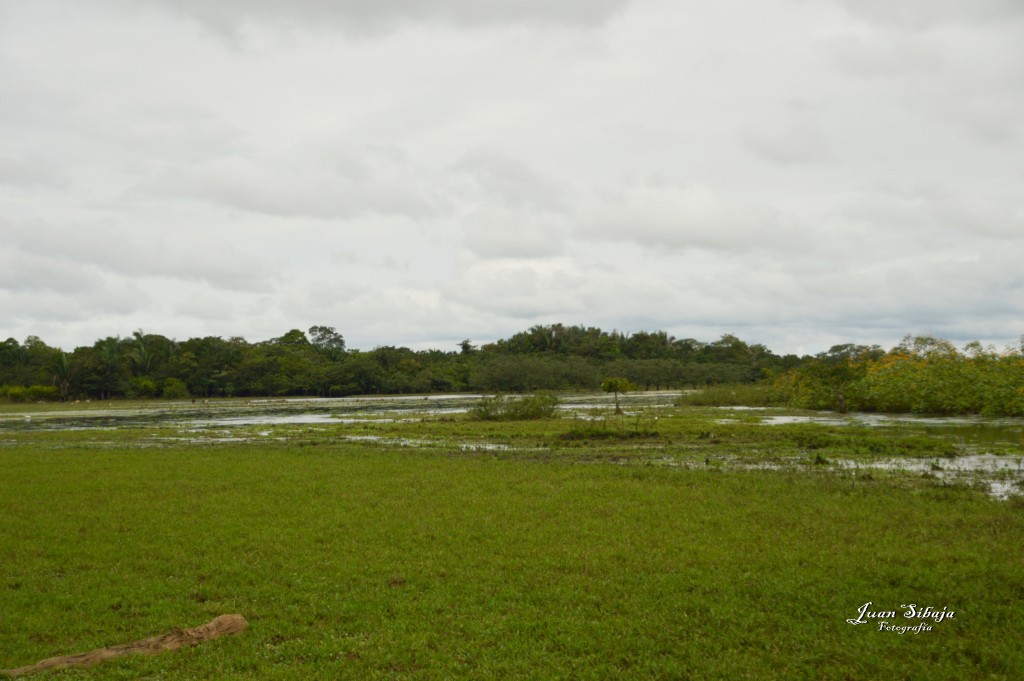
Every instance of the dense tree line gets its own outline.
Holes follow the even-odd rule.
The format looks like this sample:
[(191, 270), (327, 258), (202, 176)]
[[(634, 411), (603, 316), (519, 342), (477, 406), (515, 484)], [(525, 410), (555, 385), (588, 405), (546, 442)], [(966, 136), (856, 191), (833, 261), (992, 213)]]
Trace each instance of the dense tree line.
[(479, 348), (467, 339), (451, 351), (414, 351), (406, 347), (383, 346), (367, 351), (347, 349), (343, 336), (330, 326), (313, 326), (306, 332), (295, 329), (267, 341), (251, 343), (242, 338), (204, 337), (178, 341), (139, 330), (127, 337), (107, 337), (68, 353), (31, 335), (22, 343), (10, 337), (0, 345), (0, 399), (11, 401), (130, 398), (197, 398), (247, 396), (330, 396), (456, 392), (521, 392), (537, 390), (597, 390), (608, 376), (620, 377), (645, 390), (770, 381), (789, 404), (803, 408), (946, 414), (974, 413), (1024, 416), (1024, 346), (1000, 352), (973, 342), (960, 351), (946, 340), (909, 336), (888, 352), (877, 346), (839, 345), (812, 357), (778, 356), (759, 343), (751, 345), (730, 334), (712, 342), (675, 338), (662, 331), (626, 334), (594, 327), (540, 325)]
[(313, 326), (306, 332), (296, 329), (267, 341), (251, 343), (242, 338), (203, 337), (179, 341), (139, 330), (127, 337), (107, 337), (67, 353), (33, 336), (20, 343), (12, 337), (0, 344), (0, 396), (16, 402), (43, 399), (259, 396), (330, 396), (475, 391), (519, 392), (541, 389), (598, 389), (606, 376), (622, 376), (641, 388), (656, 389), (757, 381), (798, 365), (801, 359), (792, 355), (781, 357), (759, 344), (751, 345), (730, 334), (708, 343), (690, 339), (678, 340), (662, 331), (627, 334), (595, 328), (557, 324), (533, 328), (479, 348), (467, 339), (450, 352), (437, 350), (415, 351), (405, 347), (383, 346), (367, 351), (347, 349), (343, 336), (330, 326)]
[(908, 337), (887, 353), (877, 346), (840, 345), (805, 361), (777, 378), (775, 386), (793, 406), (816, 409), (871, 411), (894, 413), (948, 414), (981, 414), (997, 416), (1024, 416), (1024, 336), (1019, 347), (998, 352), (977, 342), (968, 343), (962, 352), (948, 341), (925, 336)]

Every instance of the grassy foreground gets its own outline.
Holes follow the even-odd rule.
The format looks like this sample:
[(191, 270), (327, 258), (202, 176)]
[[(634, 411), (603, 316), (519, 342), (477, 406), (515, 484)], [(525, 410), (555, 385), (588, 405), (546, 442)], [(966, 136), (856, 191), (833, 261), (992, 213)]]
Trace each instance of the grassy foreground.
[[(48, 675), (68, 679), (574, 678), (573, 679), (1024, 679), (1024, 504), (995, 500), (964, 486), (899, 485), (889, 479), (810, 475), (799, 471), (693, 469), (548, 460), (454, 452), (444, 447), (408, 449), (326, 439), (315, 446), (268, 442), (150, 447), (98, 446), (72, 435), (40, 434), (0, 447), (0, 669), (198, 625), (226, 612), (244, 614), (252, 628), (242, 635), (151, 658), (136, 657)], [(873, 609), (900, 610), (901, 604), (946, 608), (957, 612), (928, 632), (878, 631), (877, 623), (854, 627), (846, 622), (869, 600)], [(53, 439), (66, 436), (67, 447), (51, 447)]]

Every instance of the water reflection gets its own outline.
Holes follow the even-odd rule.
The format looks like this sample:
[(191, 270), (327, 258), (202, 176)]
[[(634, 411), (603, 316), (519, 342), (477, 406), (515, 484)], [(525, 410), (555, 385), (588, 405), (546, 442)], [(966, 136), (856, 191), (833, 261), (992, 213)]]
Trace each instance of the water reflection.
[(807, 423), (838, 426), (853, 425), (874, 427), (911, 426), (925, 428), (940, 436), (952, 438), (964, 444), (985, 444), (1008, 443), (1024, 446), (1024, 419), (992, 418), (968, 416), (948, 417), (934, 417), (907, 415), (868, 414), (862, 413), (844, 415), (828, 412), (808, 415), (767, 415), (761, 417), (760, 422), (767, 425), (781, 425)]

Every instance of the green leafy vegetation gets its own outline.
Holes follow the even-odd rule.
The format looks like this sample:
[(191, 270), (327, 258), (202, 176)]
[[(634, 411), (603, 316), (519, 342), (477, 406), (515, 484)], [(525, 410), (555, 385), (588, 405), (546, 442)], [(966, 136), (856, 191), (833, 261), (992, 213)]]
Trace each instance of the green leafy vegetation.
[(569, 430), (562, 435), (563, 439), (571, 441), (608, 440), (629, 440), (657, 438), (659, 434), (655, 428), (655, 419), (640, 412), (627, 417), (623, 415), (621, 410), (616, 404), (616, 415), (611, 417), (591, 418), (584, 419), (580, 418), (573, 419)]
[(886, 354), (876, 347), (837, 346), (789, 371), (777, 379), (776, 388), (794, 406), (802, 408), (933, 414), (982, 414), (994, 416), (1024, 416), (1024, 347), (1000, 353), (972, 342), (961, 353), (950, 342), (929, 337), (909, 337)]
[(773, 383), (765, 382), (748, 384), (730, 384), (710, 386), (702, 389), (684, 392), (678, 399), (676, 403), (682, 406), (746, 406), (757, 407), (780, 406), (790, 403)]
[(242, 338), (204, 337), (179, 341), (138, 330), (126, 338), (108, 337), (66, 353), (33, 336), (20, 343), (12, 337), (0, 344), (0, 385), (6, 389), (53, 386), (58, 390), (41, 399), (85, 399), (181, 397), (186, 394), (198, 398), (245, 396), (330, 396), (456, 392), (522, 393), (543, 390), (599, 390), (603, 376), (619, 376), (642, 389), (661, 389), (749, 381), (794, 365), (798, 358), (776, 356), (763, 346), (749, 344), (729, 334), (714, 342), (674, 338), (663, 332), (623, 334), (590, 327), (554, 325), (536, 327), (478, 348), (467, 338), (449, 352), (384, 346), (365, 351), (348, 348), (342, 335), (331, 326), (312, 326), (307, 333), (295, 328), (276, 338), (253, 344)]
[(27, 387), (16, 385), (4, 385), (0, 387), (0, 398), (4, 398), (15, 403), (46, 401), (50, 401), (59, 399), (60, 395), (59, 389), (55, 386), (33, 385)]
[(478, 420), (491, 421), (506, 421), (544, 419), (553, 418), (556, 414), (559, 403), (558, 397), (552, 394), (536, 394), (519, 397), (503, 396), (484, 397), (469, 412), (471, 417)]
[[(882, 429), (797, 423), (766, 427), (742, 410), (728, 420), (714, 408), (643, 408), (630, 394), (624, 416), (611, 414), (611, 397), (584, 410), (590, 417), (489, 422), (461, 414), (331, 424), (238, 426), (218, 442), (223, 426), (211, 426), (207, 444), (193, 426), (179, 425), (185, 413), (216, 413), (178, 407), (143, 422), (146, 402), (134, 404), (126, 428), (27, 429), (5, 420), (0, 451), (0, 601), (0, 669), (204, 623), (223, 613), (242, 613), (251, 624), (244, 635), (161, 656), (128, 658), (55, 676), (82, 679), (538, 678), (871, 679), (881, 678), (1016, 679), (1024, 672), (1024, 653), (1012, 633), (1023, 628), (1024, 508), (1019, 500), (997, 501), (966, 484), (944, 484), (933, 477), (838, 470), (837, 459), (959, 454), (959, 445), (911, 424)], [(907, 601), (957, 612), (928, 632), (904, 635), (846, 623), (867, 602), (897, 610)], [(738, 458), (769, 463), (796, 456), (807, 465), (787, 469), (729, 468), (723, 463)], [(31, 406), (34, 421), (58, 417), (65, 408)]]
[(628, 379), (620, 377), (608, 377), (603, 380), (601, 384), (601, 388), (604, 392), (614, 394), (615, 406), (615, 414), (621, 414), (622, 412), (619, 400), (619, 395), (635, 390), (635, 387)]
[(27, 402), (54, 400), (183, 398), (380, 395), (464, 392), (509, 393), (605, 389), (618, 396), (625, 390), (679, 389), (687, 391), (680, 404), (731, 406), (789, 406), (812, 409), (949, 414), (1024, 415), (1024, 346), (999, 352), (972, 342), (961, 351), (949, 342), (929, 337), (908, 337), (888, 353), (877, 346), (838, 345), (813, 357), (779, 356), (760, 345), (751, 345), (729, 334), (711, 343), (674, 338), (662, 332), (623, 334), (590, 327), (554, 325), (533, 328), (478, 348), (467, 339), (450, 352), (383, 346), (366, 352), (349, 348), (334, 327), (314, 326), (306, 333), (296, 329), (264, 342), (250, 343), (241, 338), (207, 337), (178, 341), (139, 330), (127, 338), (109, 337), (67, 353), (31, 336), (22, 343), (10, 338), (0, 344), (0, 401)]

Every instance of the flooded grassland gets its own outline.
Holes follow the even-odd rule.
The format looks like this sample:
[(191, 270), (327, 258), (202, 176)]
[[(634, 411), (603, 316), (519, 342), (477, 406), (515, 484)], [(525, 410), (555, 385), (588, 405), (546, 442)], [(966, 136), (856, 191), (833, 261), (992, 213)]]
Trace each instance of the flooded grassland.
[[(630, 394), (617, 416), (607, 395), (564, 395), (556, 419), (484, 422), (471, 417), (479, 396), (80, 404), (0, 410), (0, 669), (132, 640), (239, 611), (251, 621), (246, 635), (163, 657), (129, 659), (64, 675), (77, 678), (879, 678), (1024, 678), (1024, 658), (1015, 633), (1024, 627), (1024, 425), (1020, 420), (937, 419), (675, 406), (675, 394)], [(848, 623), (868, 601), (872, 610), (901, 611), (909, 603), (957, 612), (912, 633)]]
[(675, 407), (675, 392), (630, 394), (623, 415), (613, 415), (607, 395), (572, 395), (563, 397), (556, 419), (497, 423), (474, 420), (466, 415), (482, 396), (462, 395), (320, 399), (268, 399), (201, 402), (144, 402), (112, 407), (101, 403), (65, 405), (60, 410), (0, 412), (0, 445), (31, 441), (45, 447), (118, 446), (148, 447), (207, 444), (278, 442), (303, 447), (350, 442), (392, 447), (420, 448), (466, 452), (500, 452), (508, 458), (684, 467), (710, 466), (720, 470), (782, 470), (913, 479), (977, 487), (1001, 499), (1024, 494), (1024, 419), (829, 413), (770, 408)]

